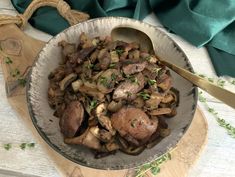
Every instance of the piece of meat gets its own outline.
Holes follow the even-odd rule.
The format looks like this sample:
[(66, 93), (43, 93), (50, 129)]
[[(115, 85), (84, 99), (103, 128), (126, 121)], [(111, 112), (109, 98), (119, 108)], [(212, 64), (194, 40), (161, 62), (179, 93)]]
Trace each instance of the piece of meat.
[(172, 86), (172, 80), (171, 76), (170, 76), (166, 74), (164, 75), (164, 79), (161, 80), (159, 84), (158, 82), (158, 87), (162, 89), (164, 91), (165, 91), (169, 90)]
[(79, 101), (72, 101), (67, 107), (64, 112), (61, 118), (59, 123), (61, 130), (65, 137), (70, 137), (70, 138), (74, 136), (78, 129), (79, 129), (84, 118), (84, 109), (82, 105)]
[(127, 75), (133, 74), (143, 71), (147, 65), (147, 62), (141, 62), (143, 63), (139, 63), (129, 64), (122, 67), (123, 72)]
[(108, 68), (109, 66), (111, 61), (111, 57), (110, 54), (106, 48), (101, 50), (100, 51), (98, 55), (98, 59), (100, 68), (103, 70), (109, 69)]
[(142, 109), (134, 108), (122, 108), (122, 109), (112, 115), (111, 120), (113, 126), (119, 133), (122, 137), (128, 136), (129, 135), (137, 140), (142, 141), (146, 141), (156, 130), (158, 125), (157, 121), (149, 119), (149, 118), (146, 113), (141, 110)]
[(140, 73), (139, 73), (136, 75), (135, 76), (137, 83), (133, 83), (132, 81), (128, 80), (125, 81), (120, 83), (116, 89), (114, 90), (113, 97), (114, 100), (123, 99), (135, 99), (136, 97), (136, 93), (140, 91), (140, 90), (144, 88), (145, 81), (144, 76)]
[(94, 46), (86, 48), (85, 48), (81, 50), (76, 54), (78, 55), (74, 57), (77, 57), (77, 63), (80, 64), (87, 56), (88, 58), (88, 54), (89, 55), (97, 48)]

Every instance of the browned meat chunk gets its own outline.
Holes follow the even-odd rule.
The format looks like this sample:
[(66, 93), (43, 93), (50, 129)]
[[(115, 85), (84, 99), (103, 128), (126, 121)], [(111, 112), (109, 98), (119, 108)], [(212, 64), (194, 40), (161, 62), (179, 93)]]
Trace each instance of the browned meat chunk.
[(61, 130), (65, 137), (73, 137), (77, 131), (80, 127), (84, 117), (84, 110), (82, 104), (78, 101), (74, 101), (70, 103), (65, 110), (61, 118), (59, 123)]
[(144, 84), (145, 82), (144, 77), (141, 73), (137, 73), (139, 74), (135, 75), (136, 81), (134, 84), (131, 80), (127, 80), (119, 84), (119, 85), (115, 90), (113, 94), (113, 99), (117, 100), (120, 99), (125, 99), (129, 98), (130, 99), (134, 99), (136, 97), (136, 93), (140, 91), (140, 90), (144, 88)]
[(112, 115), (111, 120), (113, 127), (118, 131), (121, 136), (125, 138), (125, 136), (129, 135), (137, 140), (141, 141), (147, 139), (156, 131), (157, 127), (157, 121), (153, 120), (150, 120), (148, 116), (141, 109), (135, 108), (122, 108), (122, 109)]
[(143, 71), (147, 64), (147, 62), (141, 62), (143, 63), (139, 63), (129, 64), (125, 66), (122, 67), (124, 68), (122, 68), (124, 73), (127, 75), (133, 74)]

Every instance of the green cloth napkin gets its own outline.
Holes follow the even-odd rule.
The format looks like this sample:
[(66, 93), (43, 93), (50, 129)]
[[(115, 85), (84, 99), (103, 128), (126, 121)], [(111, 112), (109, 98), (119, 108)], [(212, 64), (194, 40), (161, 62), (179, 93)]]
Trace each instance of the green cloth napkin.
[[(152, 11), (155, 13), (162, 23), (162, 24), (194, 45), (200, 47), (205, 45), (208, 46), (208, 51), (215, 69), (218, 75), (229, 75), (235, 77), (235, 0), (157, 0), (67, 0), (68, 4), (74, 9), (80, 10), (89, 13), (92, 18), (107, 16), (122, 16), (141, 20)], [(58, 13), (54, 8), (48, 7), (44, 7), (37, 10), (29, 22), (34, 26), (39, 29), (53, 35), (58, 33), (69, 26), (69, 25)], [(15, 8), (22, 14), (32, 0), (11, 0)]]

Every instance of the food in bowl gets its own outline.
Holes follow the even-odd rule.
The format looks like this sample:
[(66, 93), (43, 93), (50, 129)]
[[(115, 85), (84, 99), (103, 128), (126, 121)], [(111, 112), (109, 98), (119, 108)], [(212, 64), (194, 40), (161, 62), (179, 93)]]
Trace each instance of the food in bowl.
[(111, 154), (118, 150), (131, 155), (137, 155), (142, 152), (145, 148), (150, 148), (157, 144), (160, 140), (170, 134), (170, 130), (165, 120), (176, 115), (176, 108), (179, 102), (179, 93), (176, 89), (172, 87), (172, 78), (169, 70), (159, 62), (158, 58), (150, 51), (143, 51), (138, 43), (128, 43), (121, 41), (112, 41), (110, 37), (96, 37), (92, 39), (88, 37), (84, 32), (80, 36), (78, 47), (74, 44), (62, 41), (58, 44), (62, 50), (62, 60), (59, 66), (49, 74), (48, 102), (51, 108), (55, 110), (54, 115), (60, 119), (59, 123), (61, 131), (64, 137), (64, 142), (68, 144), (76, 144), (86, 146), (95, 151), (95, 157), (98, 158)]

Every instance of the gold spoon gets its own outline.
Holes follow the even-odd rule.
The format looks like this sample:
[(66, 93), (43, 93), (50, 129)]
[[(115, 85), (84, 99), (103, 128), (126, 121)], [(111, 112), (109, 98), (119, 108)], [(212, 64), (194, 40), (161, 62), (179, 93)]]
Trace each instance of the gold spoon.
[[(162, 58), (159, 58), (162, 64), (163, 64), (171, 69), (189, 81), (205, 91), (216, 98), (235, 109), (235, 93), (233, 93), (218, 86), (212, 83), (211, 83), (204, 79), (192, 73), (187, 70), (177, 66), (167, 61)], [(141, 49), (145, 49), (149, 51), (153, 51), (154, 47), (152, 42), (149, 36), (142, 31), (130, 27), (124, 26), (120, 26), (122, 27), (117, 27), (112, 30), (111, 35), (112, 39), (115, 40), (121, 40), (127, 42), (136, 42), (140, 44)]]

